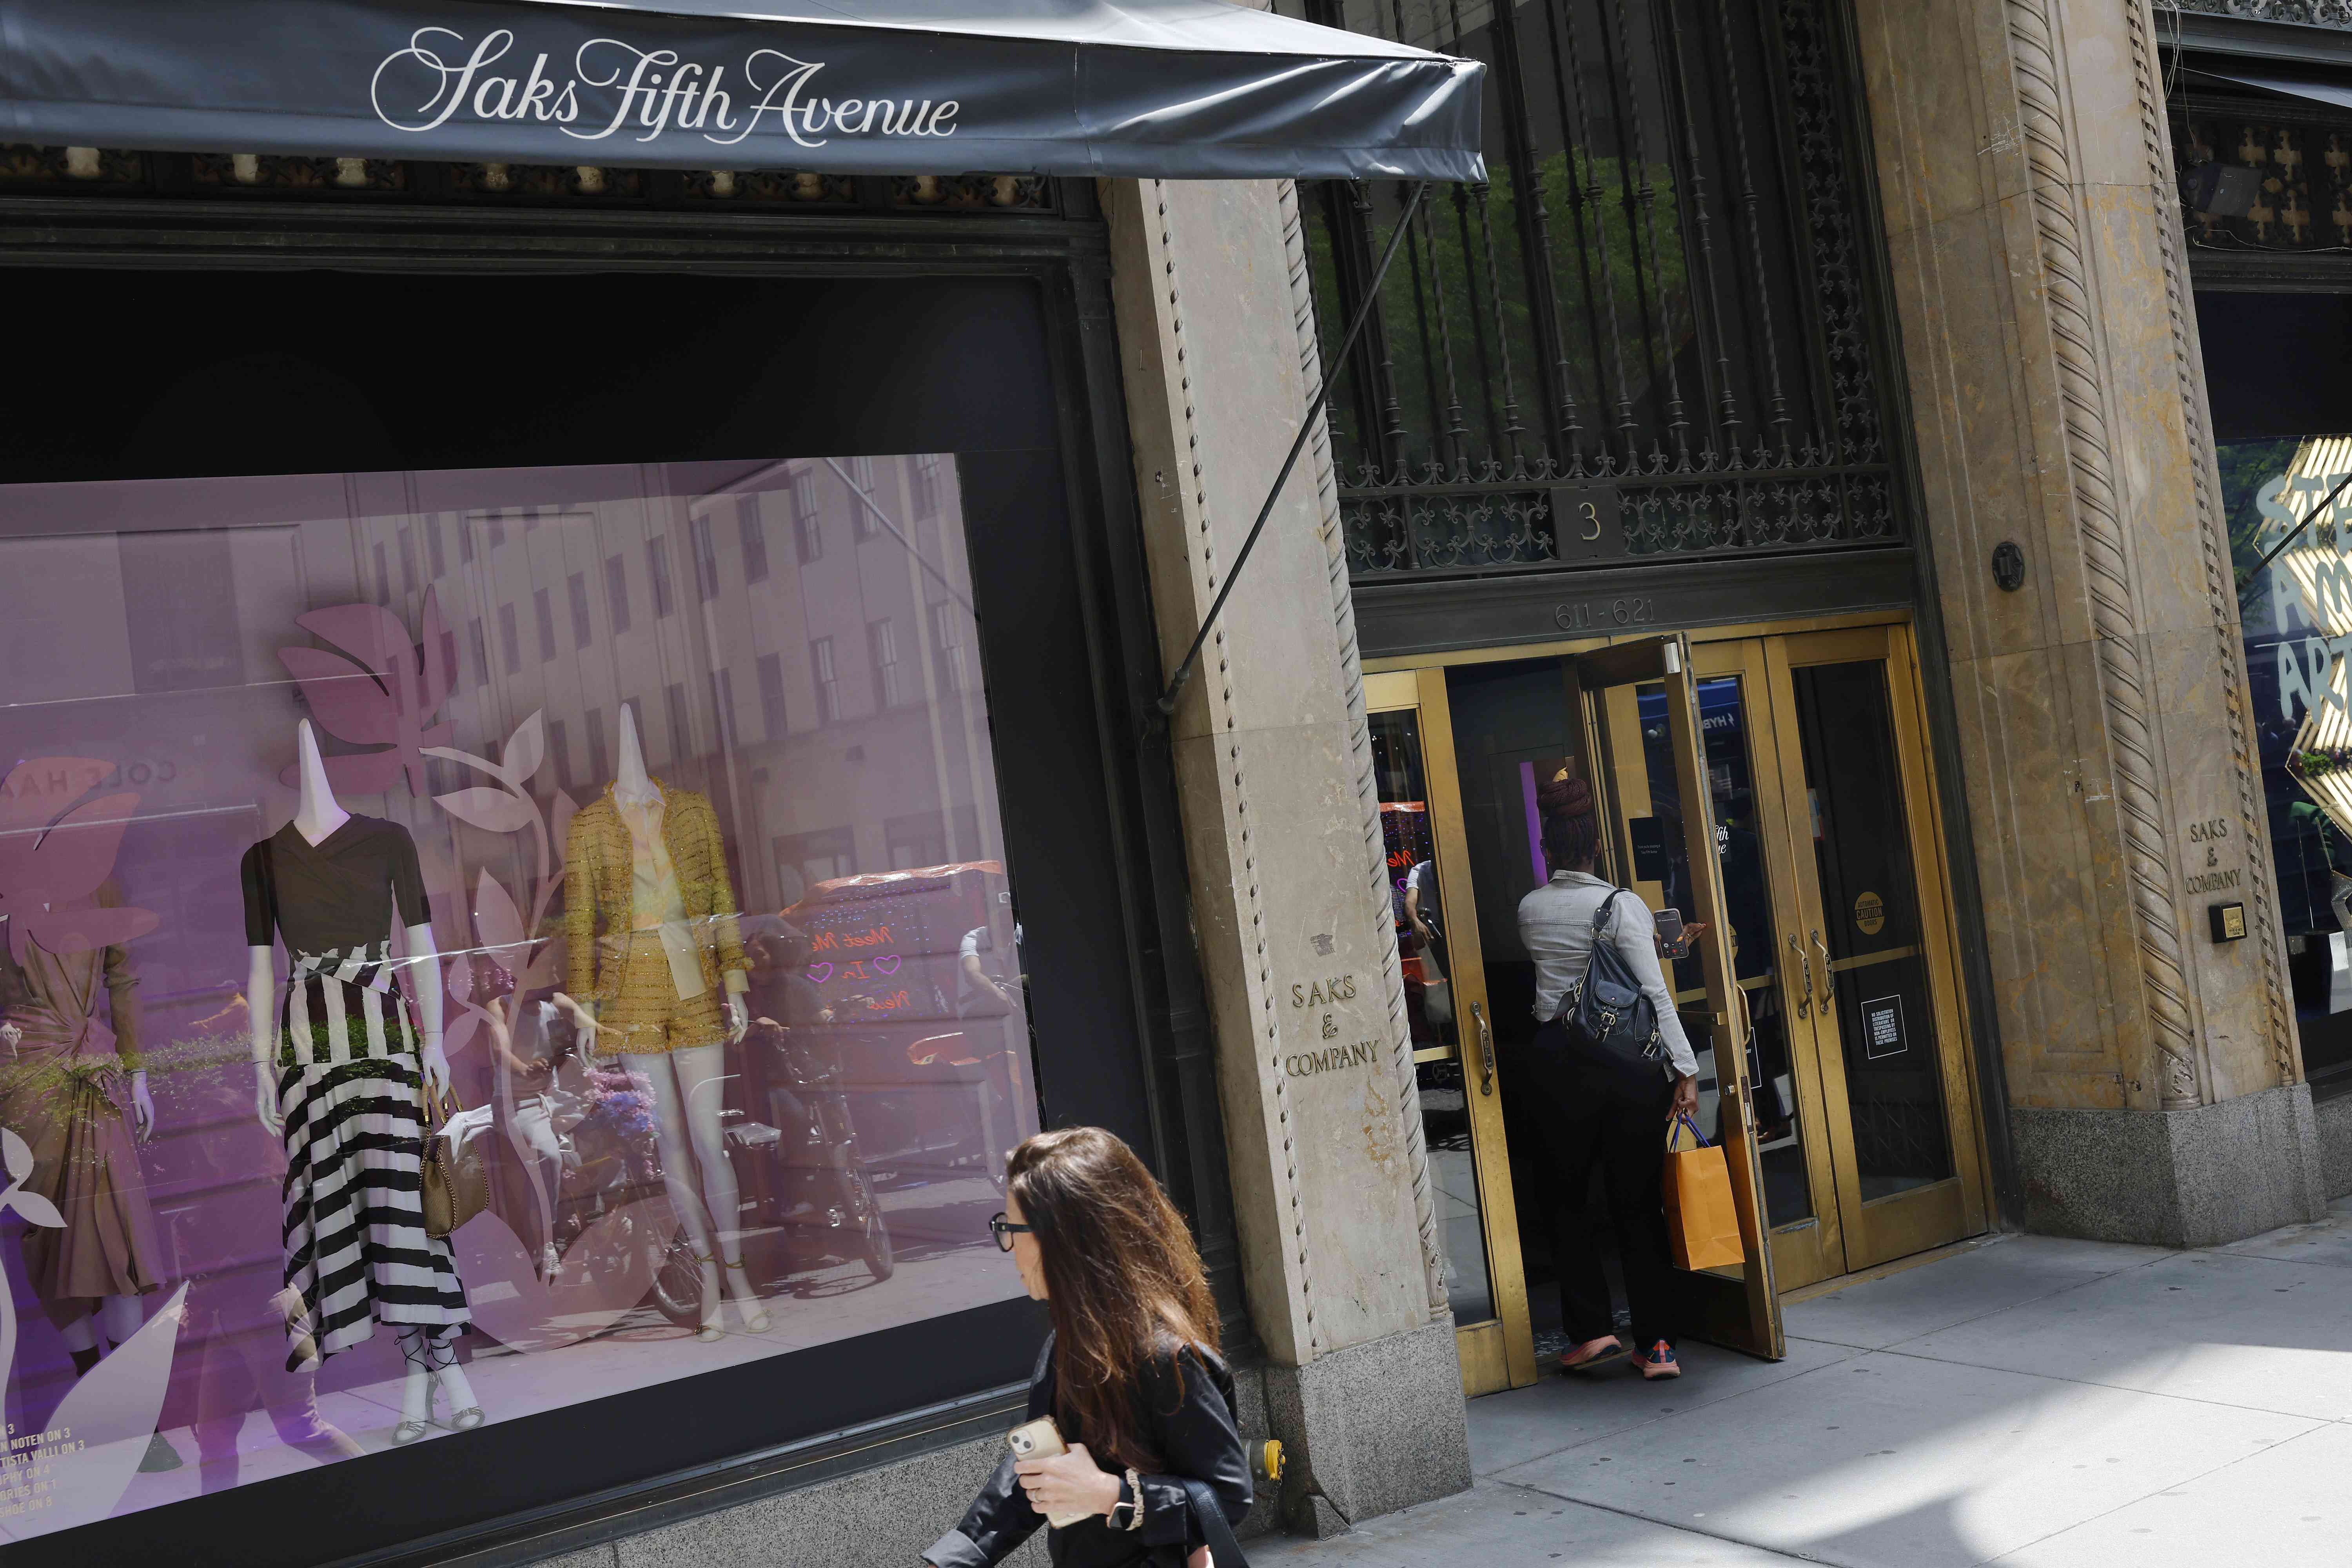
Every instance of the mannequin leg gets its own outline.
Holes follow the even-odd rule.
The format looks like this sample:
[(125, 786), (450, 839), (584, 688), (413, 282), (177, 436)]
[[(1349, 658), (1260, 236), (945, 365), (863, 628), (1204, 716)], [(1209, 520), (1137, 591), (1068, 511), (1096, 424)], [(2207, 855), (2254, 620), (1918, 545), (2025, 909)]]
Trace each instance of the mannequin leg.
[(95, 1352), (100, 1349), (94, 1315), (85, 1315), (60, 1330), (60, 1336), (68, 1349), (77, 1356), (86, 1352)]
[[(84, 1333), (98, 1331), (93, 1342), (104, 1350), (73, 1351), (73, 1358), (79, 1369), (86, 1372), (85, 1359), (93, 1363), (101, 1353), (118, 1348), (141, 1330), (146, 1319), (136, 1295), (114, 1295), (101, 1298), (94, 1313), (73, 1325)], [(152, 1436), (149, 1449), (139, 1468), (143, 1474), (176, 1470), (184, 1462), (182, 1457), (159, 1430)]]
[(425, 1327), (415, 1326), (401, 1329), (396, 1339), (405, 1363), (400, 1422), (395, 1426), (392, 1441), (396, 1445), (411, 1444), (423, 1436), (431, 1420), (434, 1383), (432, 1376), (432, 1346)]
[(700, 1172), (700, 1188), (716, 1227), (717, 1250), (721, 1254), (728, 1294), (735, 1300), (747, 1330), (757, 1333), (771, 1325), (743, 1268), (740, 1242), (730, 1242), (740, 1213), (740, 1190), (725, 1151), (721, 1104), (725, 1076), (724, 1046), (715, 1044), (677, 1050), (671, 1054), (684, 1105), (686, 1126)]
[(434, 1374), (440, 1393), (446, 1396), (450, 1415), (444, 1425), (453, 1430), (468, 1430), (482, 1424), (486, 1416), (455, 1353), (455, 1343), (453, 1339), (439, 1342), (434, 1365)]
[(701, 1261), (702, 1318), (697, 1337), (707, 1342), (720, 1338), (721, 1300), (718, 1250), (700, 1190), (694, 1142), (688, 1131), (686, 1105), (674, 1058), (681, 1053), (630, 1055), (623, 1058), (631, 1070), (643, 1073), (653, 1086), (652, 1099), (657, 1152), (665, 1185), (695, 1253)]
[(135, 1334), (144, 1323), (145, 1318), (137, 1297), (129, 1295), (116, 1295), (103, 1298), (95, 1315), (110, 1346), (119, 1347)]

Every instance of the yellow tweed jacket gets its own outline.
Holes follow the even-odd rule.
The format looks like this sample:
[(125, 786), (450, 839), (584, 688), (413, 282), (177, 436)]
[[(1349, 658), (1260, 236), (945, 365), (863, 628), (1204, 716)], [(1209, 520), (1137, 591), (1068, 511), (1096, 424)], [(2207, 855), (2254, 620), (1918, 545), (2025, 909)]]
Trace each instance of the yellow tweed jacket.
[[(569, 990), (577, 1000), (610, 1001), (620, 995), (626, 934), (635, 928), (631, 837), (608, 785), (601, 796), (574, 815), (567, 837), (564, 915)], [(664, 800), (663, 837), (678, 882), (684, 910), (694, 933), (706, 985), (716, 994), (723, 972), (749, 970), (741, 946), (719, 821), (707, 796), (654, 782)], [(599, 1021), (625, 1026), (632, 1021), (602, 1016)]]

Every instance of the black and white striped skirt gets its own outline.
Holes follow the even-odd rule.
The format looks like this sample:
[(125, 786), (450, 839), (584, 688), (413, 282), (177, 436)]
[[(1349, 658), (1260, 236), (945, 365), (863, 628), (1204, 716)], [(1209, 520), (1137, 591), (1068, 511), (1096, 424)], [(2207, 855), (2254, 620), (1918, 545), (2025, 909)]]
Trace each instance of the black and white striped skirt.
[(453, 1338), (471, 1320), (449, 1243), (425, 1233), (422, 1204), (423, 1078), (404, 1002), (379, 953), (369, 963), (341, 954), (297, 955), (281, 1015), (278, 1095), (289, 1165), (283, 1190), (284, 1281), (300, 1299), (300, 1317), (289, 1316), (289, 1370), (299, 1372), (372, 1335), (375, 1322), (430, 1329), (435, 1339)]

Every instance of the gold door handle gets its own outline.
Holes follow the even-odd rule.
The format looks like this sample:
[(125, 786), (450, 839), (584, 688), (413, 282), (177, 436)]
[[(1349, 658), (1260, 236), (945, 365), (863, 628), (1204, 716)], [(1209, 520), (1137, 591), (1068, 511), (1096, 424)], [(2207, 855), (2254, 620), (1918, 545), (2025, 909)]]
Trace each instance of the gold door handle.
[(1803, 984), (1801, 989), (1797, 993), (1796, 1006), (1798, 1016), (1801, 1019), (1810, 1017), (1812, 984), (1811, 963), (1802, 943), (1791, 933), (1787, 940), (1792, 952), (1800, 960), (1802, 970)]
[(1822, 981), (1819, 997), (1819, 1009), (1826, 1019), (1832, 1008), (1832, 974), (1830, 957), (1825, 944), (1817, 930), (1810, 932), (1813, 946), (1818, 950), (1822, 962)]
[(1482, 1082), (1481, 1090), (1483, 1095), (1493, 1096), (1495, 1081), (1495, 1059), (1491, 1031), (1481, 1003), (1473, 1000), (1471, 1007), (1481, 1050)]

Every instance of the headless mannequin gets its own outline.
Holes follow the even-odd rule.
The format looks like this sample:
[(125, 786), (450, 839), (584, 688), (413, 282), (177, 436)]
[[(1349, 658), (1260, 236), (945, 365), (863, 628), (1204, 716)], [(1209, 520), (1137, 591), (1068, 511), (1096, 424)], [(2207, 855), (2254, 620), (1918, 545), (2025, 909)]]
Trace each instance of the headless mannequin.
[[(78, 1374), (88, 1372), (108, 1349), (119, 1347), (142, 1327), (145, 1317), (135, 1296), (111, 1295), (101, 1298), (95, 1312), (77, 1321), (60, 1331)], [(131, 1081), (136, 1139), (142, 1145), (152, 1139), (156, 1116), (144, 1068), (133, 1072)], [(0, 1038), (12, 1047), (22, 1035), (12, 1025), (0, 1024)]]
[[(420, 1066), (428, 1093), (437, 1100), (448, 1092), (450, 1079), (443, 1047), (444, 994), (432, 926), (424, 922), (403, 930), (403, 951), (415, 1005)], [(462, 1368), (453, 1359), (438, 1366), (427, 1348), (427, 1330), (404, 1326), (399, 1335), (407, 1370), (403, 1390), (402, 1420), (394, 1434), (395, 1442), (413, 1441), (425, 1433), (436, 1390), (448, 1397), (453, 1413), (479, 1409)], [(274, 1063), (276, 992), (273, 947), (250, 946), (247, 1002), (254, 1023), (253, 1049), (258, 1120), (275, 1136), (282, 1138), (284, 1128)], [(333, 796), (309, 720), (298, 724), (299, 795), (292, 826), (307, 843), (316, 847), (351, 819)]]
[[(660, 1053), (623, 1055), (629, 1070), (645, 1074), (652, 1085), (657, 1148), (666, 1184), (701, 1263), (703, 1317), (697, 1337), (709, 1342), (721, 1336), (720, 1279), (749, 1331), (764, 1331), (771, 1322), (751, 1285), (740, 1255), (723, 1255), (740, 1205), (739, 1189), (724, 1148), (721, 1099), (726, 1074), (723, 1044), (716, 1043)], [(625, 703), (620, 710), (618, 763), (614, 789), (616, 804), (637, 808), (656, 804), (662, 796), (646, 770), (632, 710)], [(724, 974), (730, 1043), (740, 1039), (748, 1026), (748, 975), (731, 969)], [(583, 1007), (572, 1004), (575, 1021), (590, 1032), (599, 1027)]]

